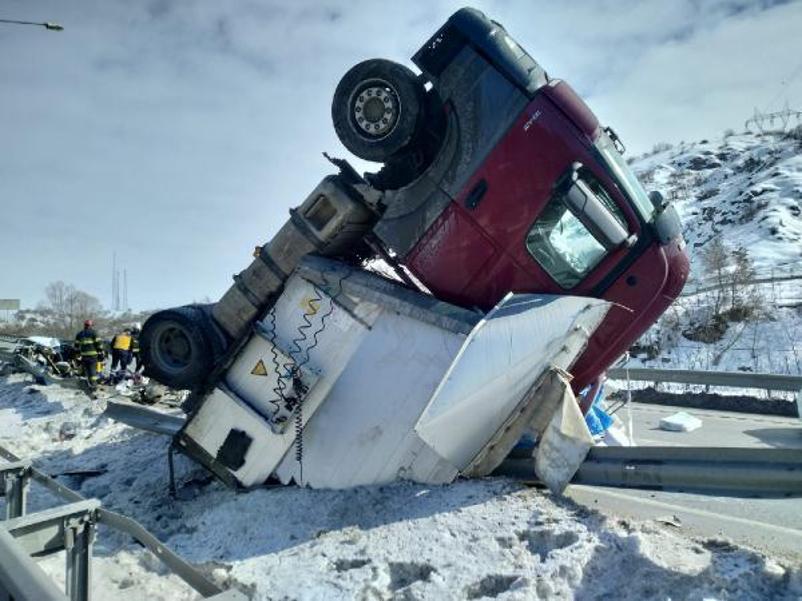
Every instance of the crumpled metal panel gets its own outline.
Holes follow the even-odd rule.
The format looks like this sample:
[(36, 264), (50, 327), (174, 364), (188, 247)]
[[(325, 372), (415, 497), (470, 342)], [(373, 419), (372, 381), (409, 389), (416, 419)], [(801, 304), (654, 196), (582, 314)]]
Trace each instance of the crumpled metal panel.
[[(269, 419), (271, 402), (276, 399), (276, 381), (272, 350), (276, 351), (276, 358), (281, 368), (289, 354), (311, 376), (307, 381), (311, 386), (303, 402), (303, 422), (308, 421), (325, 401), (330, 390), (339, 375), (348, 365), (371, 325), (356, 318), (325, 294), (319, 293), (310, 282), (292, 275), (275, 306), (275, 336), (253, 335), (226, 373), (225, 382), (204, 399), (188, 421), (183, 434), (213, 459), (217, 458), (229, 432), (237, 430), (246, 434), (253, 440), (244, 455), (244, 464), (231, 472), (239, 484), (248, 487), (263, 483), (292, 447), (295, 440), (295, 427), (289, 427), (276, 433)], [(260, 322), (261, 328), (272, 333), (272, 319), (265, 317)], [(365, 303), (364, 317), (373, 315)], [(275, 338), (275, 349), (268, 338)]]
[[(293, 480), (310, 486), (339, 488), (405, 478), (436, 483), (452, 481), (458, 470), (432, 450), (414, 433), (414, 424), (479, 316), (400, 286), (375, 275), (326, 259), (310, 258), (289, 280), (274, 308), (275, 318), (265, 317), (257, 325), (256, 332), (240, 352), (225, 375), (225, 383), (203, 399), (180, 435), (183, 450), (223, 477), (229, 477), (244, 487), (260, 485), (271, 473), (286, 483)], [(280, 366), (291, 356), (298, 361), (309, 389), (302, 404), (303, 438), (299, 456), (294, 422), (279, 432), (271, 422), (271, 405), (276, 401), (274, 351)], [(232, 433), (251, 442), (239, 453), (242, 465), (234, 468), (226, 459), (226, 441)], [(305, 314), (311, 325), (302, 330)]]
[(535, 457), (535, 472), (539, 479), (546, 484), (552, 492), (560, 494), (570, 482), (585, 459), (594, 441), (579, 407), (568, 380), (559, 376), (553, 380), (558, 384), (558, 389), (561, 393), (558, 406), (546, 428), (539, 435), (538, 447)]
[(552, 367), (567, 370), (585, 346), (587, 339), (601, 322), (611, 305), (605, 301), (580, 297), (524, 294), (508, 294), (476, 327), (466, 340), (414, 428), (424, 441), (445, 459), (461, 470), (467, 468), (493, 438), (541, 375)]

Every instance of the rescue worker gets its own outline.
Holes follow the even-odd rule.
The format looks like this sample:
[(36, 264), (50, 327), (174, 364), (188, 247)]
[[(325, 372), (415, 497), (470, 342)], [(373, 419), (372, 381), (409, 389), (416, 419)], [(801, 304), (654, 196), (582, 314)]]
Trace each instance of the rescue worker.
[(87, 319), (84, 323), (83, 330), (76, 335), (75, 342), (75, 347), (77, 354), (80, 358), (81, 364), (91, 392), (96, 389), (98, 381), (98, 363), (102, 361), (104, 357), (103, 341), (96, 334), (93, 328), (93, 320)]
[(129, 328), (125, 328), (122, 333), (116, 335), (112, 340), (111, 346), (112, 358), (111, 370), (121, 369), (125, 370), (130, 362), (131, 358), (132, 340), (131, 331)]
[(135, 362), (135, 373), (141, 373), (143, 368), (141, 358), (139, 336), (141, 331), (139, 325), (134, 325), (132, 329), (131, 350), (131, 355)]

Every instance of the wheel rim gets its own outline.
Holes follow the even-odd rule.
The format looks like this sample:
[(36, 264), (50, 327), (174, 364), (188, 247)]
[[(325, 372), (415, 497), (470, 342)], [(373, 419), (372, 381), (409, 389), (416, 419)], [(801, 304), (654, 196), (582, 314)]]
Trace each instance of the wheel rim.
[(383, 80), (370, 80), (362, 83), (352, 95), (350, 104), (352, 121), (358, 133), (371, 139), (380, 139), (390, 134), (397, 124), (401, 108), (398, 94), (394, 87)]
[(164, 370), (173, 372), (177, 372), (187, 368), (190, 365), (193, 353), (193, 344), (182, 327), (172, 324), (165, 324), (156, 334), (156, 343), (154, 347), (157, 360)]

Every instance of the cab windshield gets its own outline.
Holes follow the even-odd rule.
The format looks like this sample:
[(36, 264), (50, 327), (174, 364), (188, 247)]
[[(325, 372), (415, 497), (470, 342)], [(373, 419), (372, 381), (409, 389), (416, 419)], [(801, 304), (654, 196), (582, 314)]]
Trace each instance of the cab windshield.
[(623, 158), (608, 135), (603, 131), (596, 145), (608, 167), (615, 177), (616, 182), (635, 207), (638, 213), (646, 223), (652, 220), (654, 213), (654, 208), (645, 190)]

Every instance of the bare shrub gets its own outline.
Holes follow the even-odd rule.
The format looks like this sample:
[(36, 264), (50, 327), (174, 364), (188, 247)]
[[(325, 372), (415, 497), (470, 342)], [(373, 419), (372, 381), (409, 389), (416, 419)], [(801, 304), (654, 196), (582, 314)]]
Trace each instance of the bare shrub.
[(802, 141), (802, 125), (798, 125), (787, 132), (786, 137), (798, 141)]
[(62, 281), (51, 282), (45, 289), (46, 308), (51, 310), (54, 318), (53, 323), (53, 331), (57, 336), (66, 337), (72, 336), (84, 320), (98, 317), (103, 311), (102, 305), (98, 299), (92, 295)]
[[(756, 287), (750, 285), (755, 276), (755, 269), (747, 251), (743, 246), (732, 250), (727, 247), (719, 236), (708, 242), (701, 256), (708, 289), (693, 310), (687, 311), (688, 323), (681, 333), (689, 340), (706, 343), (712, 343), (720, 341), (728, 331), (729, 324), (734, 322), (743, 324), (735, 338), (739, 338), (746, 324), (758, 318), (762, 301)], [(714, 358), (715, 365), (722, 359), (720, 355)]]

